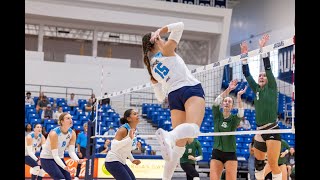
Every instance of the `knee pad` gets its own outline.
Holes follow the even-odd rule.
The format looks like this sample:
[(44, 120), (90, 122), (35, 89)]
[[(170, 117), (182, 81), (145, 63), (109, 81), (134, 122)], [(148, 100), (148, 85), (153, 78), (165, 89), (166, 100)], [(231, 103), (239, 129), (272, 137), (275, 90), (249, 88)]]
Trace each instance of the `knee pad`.
[(255, 166), (255, 168), (258, 172), (259, 171), (263, 170), (266, 164), (264, 160), (257, 160), (255, 157), (255, 164), (254, 162)]
[(38, 175), (40, 170), (40, 166), (34, 166), (36, 167), (30, 168), (30, 173), (34, 175)]
[(257, 160), (255, 157), (255, 176), (257, 180), (263, 180), (264, 178), (264, 173), (265, 169), (264, 168), (266, 164), (264, 160)]
[(38, 176), (43, 177), (44, 177), (44, 176), (46, 172), (42, 169), (40, 169), (40, 171), (38, 175)]
[(200, 178), (198, 177), (194, 177), (193, 180), (200, 180)]

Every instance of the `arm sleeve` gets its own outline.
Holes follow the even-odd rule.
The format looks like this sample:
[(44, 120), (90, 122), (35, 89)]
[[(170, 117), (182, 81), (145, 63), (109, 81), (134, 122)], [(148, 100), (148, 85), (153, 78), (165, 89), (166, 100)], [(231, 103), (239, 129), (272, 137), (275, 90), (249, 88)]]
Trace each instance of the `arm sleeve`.
[(52, 152), (53, 157), (55, 162), (62, 168), (65, 169), (66, 166), (60, 158), (58, 154), (58, 149), (53, 149)]
[(273, 89), (277, 89), (276, 79), (275, 78), (272, 72), (270, 61), (270, 58), (269, 57), (265, 55), (266, 57), (263, 58), (263, 61), (266, 74), (268, 81), (268, 86)]
[(163, 92), (161, 83), (155, 83), (157, 84), (152, 84), (153, 89), (156, 97), (158, 101), (162, 103), (164, 100), (166, 96), (165, 92)]
[(178, 44), (181, 38), (184, 28), (184, 23), (182, 22), (177, 22), (179, 23), (174, 23), (167, 25), (168, 31), (169, 32), (171, 32), (168, 38), (168, 39), (172, 39), (173, 40)]
[(79, 159), (75, 152), (75, 145), (69, 145), (68, 151), (69, 155), (73, 160), (78, 161), (79, 161)]
[(38, 160), (38, 159), (32, 151), (32, 146), (27, 146), (27, 151), (29, 156), (36, 161)]

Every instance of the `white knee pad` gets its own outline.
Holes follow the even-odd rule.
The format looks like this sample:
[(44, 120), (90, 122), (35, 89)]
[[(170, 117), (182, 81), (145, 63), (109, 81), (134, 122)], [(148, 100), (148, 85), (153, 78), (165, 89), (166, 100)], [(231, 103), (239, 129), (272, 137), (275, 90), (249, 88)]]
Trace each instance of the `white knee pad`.
[(38, 175), (40, 170), (40, 166), (34, 166), (36, 167), (30, 168), (30, 173), (34, 175)]
[(200, 177), (194, 177), (193, 180), (200, 180)]
[(40, 171), (38, 175), (38, 176), (45, 177), (43, 176), (47, 173), (42, 169), (40, 169)]
[(174, 138), (175, 141), (179, 139), (192, 138), (197, 138), (199, 136), (200, 132), (200, 128), (197, 124), (193, 123), (184, 123), (179, 125), (170, 132)]

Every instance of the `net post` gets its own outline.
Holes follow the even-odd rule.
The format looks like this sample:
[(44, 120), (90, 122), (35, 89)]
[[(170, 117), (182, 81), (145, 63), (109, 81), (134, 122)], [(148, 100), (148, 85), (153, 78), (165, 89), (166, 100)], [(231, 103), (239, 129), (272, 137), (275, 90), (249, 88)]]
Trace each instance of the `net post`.
[(94, 167), (95, 152), (96, 142), (96, 138), (91, 138), (91, 136), (95, 135), (95, 125), (97, 122), (98, 121), (94, 121), (94, 107), (95, 107), (94, 105), (92, 109), (91, 120), (88, 121), (88, 127), (87, 138), (86, 157), (87, 157), (85, 175), (85, 180), (91, 180), (93, 179)]

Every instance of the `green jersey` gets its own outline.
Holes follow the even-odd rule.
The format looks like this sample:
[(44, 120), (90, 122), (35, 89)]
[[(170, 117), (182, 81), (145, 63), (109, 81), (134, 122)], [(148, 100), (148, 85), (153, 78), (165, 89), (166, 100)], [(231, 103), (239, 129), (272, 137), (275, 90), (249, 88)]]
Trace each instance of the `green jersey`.
[[(284, 140), (281, 140), (281, 146), (280, 153), (290, 149), (290, 147), (288, 143)], [(278, 162), (278, 164), (286, 164), (287, 160), (287, 159), (286, 155), (285, 157), (279, 157)]]
[[(213, 104), (212, 108), (214, 120), (214, 131), (217, 132), (229, 132), (236, 131), (237, 128), (241, 120), (241, 118), (236, 115), (231, 114), (228, 118), (224, 119), (223, 114), (220, 110), (220, 105), (215, 106)], [(236, 152), (236, 140), (235, 135), (230, 135), (226, 136), (214, 136), (214, 143), (213, 148), (225, 152)]]
[[(254, 103), (256, 114), (256, 124), (259, 126), (266, 125), (264, 124), (272, 123), (276, 122), (277, 118), (278, 103), (277, 102), (277, 85), (275, 77), (274, 77), (271, 69), (269, 70), (265, 70), (268, 81), (264, 88), (260, 88), (260, 86), (256, 83), (251, 75), (247, 76), (246, 79), (250, 87), (253, 91), (255, 94)], [(269, 57), (267, 57), (268, 59), (269, 61)]]
[(184, 153), (182, 157), (180, 159), (180, 163), (186, 163), (195, 164), (195, 161), (193, 160), (188, 159), (188, 156), (191, 155), (195, 157), (199, 156), (203, 156), (203, 155), (200, 142), (196, 139), (194, 139), (192, 143), (188, 144), (188, 142), (185, 147), (186, 148)]

